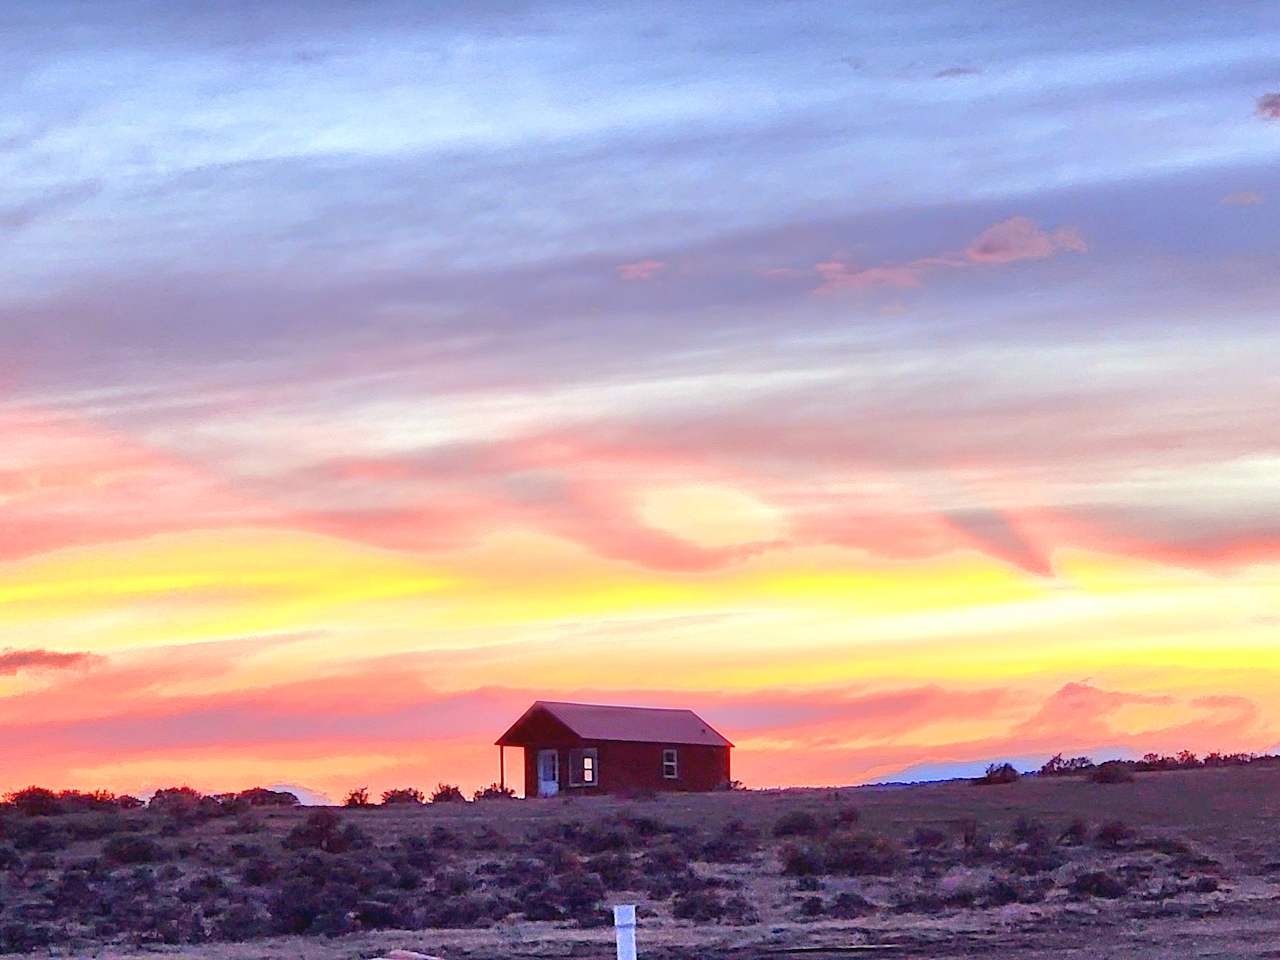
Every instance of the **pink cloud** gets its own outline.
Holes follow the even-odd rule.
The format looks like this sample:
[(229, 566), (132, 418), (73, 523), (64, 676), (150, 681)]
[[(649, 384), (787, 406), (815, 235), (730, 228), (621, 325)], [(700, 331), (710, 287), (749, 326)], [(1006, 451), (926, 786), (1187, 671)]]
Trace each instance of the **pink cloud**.
[(816, 265), (814, 269), (823, 280), (816, 292), (823, 293), (847, 290), (861, 291), (877, 287), (906, 288), (920, 286), (921, 269), (913, 264), (894, 266), (880, 266), (858, 269), (838, 261), (827, 261)]
[[(901, 264), (883, 264), (859, 268), (839, 260), (822, 261), (811, 268), (822, 280), (814, 292), (820, 294), (847, 291), (859, 292), (877, 288), (903, 289), (921, 286), (925, 275), (934, 270), (959, 269), (986, 264), (1004, 264), (1033, 259), (1044, 259), (1066, 252), (1084, 253), (1088, 247), (1081, 233), (1075, 227), (1063, 226), (1047, 231), (1026, 217), (1016, 216), (990, 226), (977, 236), (964, 251), (919, 258)], [(789, 276), (790, 270), (770, 270), (768, 275)]]
[(643, 281), (651, 279), (666, 267), (666, 262), (650, 259), (649, 259), (619, 265), (615, 268), (619, 276), (626, 281)]
[(66, 669), (86, 664), (93, 659), (92, 655), (81, 652), (58, 652), (41, 649), (27, 649), (23, 650), (9, 648), (0, 650), (0, 676), (11, 675), (27, 670), (57, 670)]
[(1258, 98), (1256, 108), (1258, 115), (1267, 120), (1280, 120), (1280, 93), (1269, 93)]
[(1042, 259), (1063, 252), (1084, 252), (1088, 248), (1081, 234), (1074, 227), (1060, 227), (1050, 232), (1044, 230), (1027, 217), (1016, 216), (989, 227), (976, 237), (964, 253), (974, 263), (1009, 263), (1027, 259)]
[(1223, 197), (1221, 202), (1225, 205), (1234, 206), (1254, 206), (1263, 204), (1264, 200), (1263, 196), (1256, 192), (1247, 191), (1229, 194)]

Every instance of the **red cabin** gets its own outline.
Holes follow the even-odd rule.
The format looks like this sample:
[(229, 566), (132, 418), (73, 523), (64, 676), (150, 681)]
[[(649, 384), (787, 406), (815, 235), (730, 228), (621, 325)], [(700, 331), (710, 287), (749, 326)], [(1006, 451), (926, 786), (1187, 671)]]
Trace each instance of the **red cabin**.
[(593, 794), (656, 791), (709, 791), (726, 787), (730, 780), (730, 750), (734, 745), (691, 710), (652, 708), (537, 701), (497, 741), (501, 755), (505, 746), (524, 748), (525, 797), (549, 797), (560, 793)]

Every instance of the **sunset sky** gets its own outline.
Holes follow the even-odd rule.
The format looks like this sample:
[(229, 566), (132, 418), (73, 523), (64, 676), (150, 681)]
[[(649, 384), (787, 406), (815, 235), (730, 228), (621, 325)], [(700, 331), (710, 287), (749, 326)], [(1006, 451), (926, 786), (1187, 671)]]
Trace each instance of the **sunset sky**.
[(694, 707), (736, 743), (733, 774), (752, 787), (952, 775), (1000, 758), (1031, 765), (1058, 751), (1115, 757), (1153, 750), (1275, 750), (1280, 737), (1280, 5), (1044, 4), (754, 3), (46, 3), (0, 8), (0, 708), (0, 791), (31, 784), (139, 792), (183, 782), (209, 791), (286, 783), (337, 798), (350, 789), (496, 780), (496, 736), (535, 698)]

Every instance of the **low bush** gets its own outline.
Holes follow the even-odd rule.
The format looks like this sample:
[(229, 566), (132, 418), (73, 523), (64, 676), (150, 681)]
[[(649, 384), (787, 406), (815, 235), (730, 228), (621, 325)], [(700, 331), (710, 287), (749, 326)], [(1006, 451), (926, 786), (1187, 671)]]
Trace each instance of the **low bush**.
[(821, 851), (812, 843), (802, 843), (792, 842), (784, 845), (779, 852), (783, 874), (789, 876), (803, 877), (819, 875), (826, 872), (825, 861)]
[(822, 854), (826, 872), (855, 876), (874, 875), (880, 876), (892, 874), (897, 868), (901, 860), (900, 852), (892, 842), (884, 838), (865, 833), (852, 834), (836, 833), (827, 839)]
[(241, 881), (250, 886), (262, 886), (272, 883), (279, 875), (278, 867), (267, 857), (258, 856), (251, 859), (245, 864), (240, 873)]
[(40, 851), (45, 852), (63, 850), (71, 841), (70, 831), (64, 826), (41, 815), (37, 815), (29, 819), (10, 823), (7, 829), (8, 838), (17, 849), (23, 851)]
[(381, 805), (390, 806), (404, 804), (418, 805), (425, 802), (424, 794), (416, 788), (409, 787), (393, 789), (384, 792), (381, 797)]
[(473, 800), (478, 801), (500, 799), (511, 799), (515, 798), (515, 792), (513, 788), (503, 786), (496, 782), (474, 792)]
[(187, 812), (194, 809), (204, 795), (192, 788), (186, 785), (161, 789), (155, 792), (148, 803), (149, 807), (167, 812)]
[(857, 824), (860, 820), (860, 811), (856, 807), (845, 805), (836, 811), (833, 817), (833, 821), (836, 827), (849, 827)]
[(439, 783), (429, 798), (431, 803), (456, 802), (465, 802), (465, 798), (462, 792), (458, 786), (444, 783)]
[(875, 911), (875, 905), (859, 894), (845, 891), (837, 894), (825, 910), (829, 916), (839, 919), (852, 919), (865, 916)]
[(1123, 897), (1127, 892), (1127, 885), (1120, 879), (1108, 873), (1101, 871), (1091, 871), (1078, 875), (1071, 885), (1072, 892), (1084, 896), (1112, 899)]
[(307, 814), (302, 823), (295, 826), (283, 840), (283, 845), (289, 849), (301, 850), (314, 849), (336, 854), (356, 848), (362, 848), (371, 845), (368, 836), (354, 824), (343, 824), (341, 815), (331, 808), (319, 808)]
[(1062, 832), (1059, 837), (1059, 843), (1071, 846), (1077, 846), (1087, 842), (1089, 831), (1087, 822), (1081, 818), (1075, 818)]
[[(738, 924), (754, 923), (759, 921), (758, 911), (746, 899), (739, 895), (722, 898), (716, 891), (708, 889), (697, 889), (678, 894), (673, 903), (672, 912), (677, 919), (690, 920), (698, 922), (724, 922)], [(814, 897), (808, 899), (817, 900), (821, 906), (821, 899)]]
[(758, 830), (736, 819), (725, 824), (717, 834), (702, 846), (702, 856), (705, 861), (718, 863), (732, 863), (749, 861), (760, 848), (761, 837)]
[(785, 813), (775, 822), (772, 833), (776, 837), (811, 836), (817, 835), (820, 831), (820, 824), (817, 817), (813, 813), (803, 810), (797, 810)]
[(1136, 831), (1123, 821), (1111, 821), (1100, 826), (1095, 836), (1096, 843), (1100, 846), (1109, 849), (1118, 849), (1124, 847), (1136, 837)]
[(51, 790), (36, 786), (31, 786), (6, 795), (5, 802), (12, 805), (17, 811), (27, 816), (51, 816), (63, 813), (63, 808), (56, 794)]
[(616, 851), (606, 851), (590, 858), (586, 863), (586, 868), (599, 876), (607, 888), (612, 890), (629, 889), (635, 882), (635, 872), (630, 854)]
[(364, 787), (350, 791), (344, 799), (343, 806), (348, 807), (367, 807), (371, 805), (368, 789)]
[(291, 807), (300, 805), (299, 798), (293, 793), (286, 791), (280, 791), (259, 787), (255, 787), (241, 792), (235, 795), (235, 801), (252, 806)]
[(1035, 853), (1045, 853), (1053, 847), (1053, 841), (1048, 828), (1043, 822), (1037, 819), (1020, 816), (1015, 823), (1012, 830), (1012, 837), (1015, 843), (1026, 847), (1028, 851)]
[(103, 846), (102, 851), (103, 857), (108, 861), (119, 865), (155, 863), (167, 859), (168, 853), (164, 847), (151, 837), (143, 835), (122, 834), (111, 837)]
[(1108, 761), (1095, 768), (1090, 775), (1092, 782), (1100, 784), (1115, 784), (1130, 783), (1134, 781), (1134, 774), (1129, 765), (1121, 761)]
[(937, 828), (920, 827), (915, 830), (912, 840), (912, 845), (921, 850), (934, 850), (947, 846), (948, 840), (947, 834)]

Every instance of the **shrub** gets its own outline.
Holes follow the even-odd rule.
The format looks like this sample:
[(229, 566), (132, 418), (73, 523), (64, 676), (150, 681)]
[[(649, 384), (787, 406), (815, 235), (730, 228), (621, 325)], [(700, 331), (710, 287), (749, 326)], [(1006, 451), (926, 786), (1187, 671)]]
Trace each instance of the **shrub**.
[(103, 845), (102, 854), (108, 861), (118, 864), (140, 864), (157, 862), (167, 858), (167, 851), (151, 837), (139, 835), (124, 834), (112, 837)]
[(271, 932), (271, 917), (262, 906), (252, 901), (246, 900), (231, 905), (215, 923), (214, 934), (218, 939), (230, 941), (243, 941), (263, 937)]
[(998, 764), (994, 763), (989, 765), (984, 775), (974, 782), (980, 785), (1001, 785), (1015, 782), (1020, 778), (1020, 774), (1011, 763), (1005, 762)]
[(678, 919), (706, 922), (720, 920), (725, 912), (724, 902), (716, 892), (709, 890), (694, 890), (677, 895), (672, 908), (673, 915)]
[(614, 851), (608, 851), (596, 855), (587, 861), (586, 868), (599, 875), (606, 887), (615, 890), (629, 888), (636, 878), (630, 854)]
[(367, 787), (362, 787), (349, 792), (344, 800), (343, 805), (346, 807), (367, 807), (371, 805), (369, 794)]
[(478, 851), (496, 851), (508, 848), (510, 844), (506, 837), (486, 823), (474, 836), (471, 841), (471, 847)]
[(123, 810), (131, 810), (140, 808), (146, 805), (143, 801), (135, 796), (127, 795), (123, 795), (116, 798), (116, 805)]
[(825, 904), (822, 898), (816, 895), (804, 898), (799, 905), (798, 911), (801, 917), (810, 918), (818, 917), (824, 912)]
[(260, 787), (256, 787), (241, 792), (235, 796), (235, 801), (253, 806), (298, 806), (300, 802), (298, 797), (293, 793), (285, 791), (277, 791)]
[(893, 873), (901, 859), (898, 849), (887, 839), (864, 833), (856, 834), (837, 833), (828, 838), (823, 856), (827, 872), (858, 876), (865, 875), (887, 875)]
[(707, 842), (702, 849), (702, 856), (707, 862), (724, 863), (747, 862), (760, 847), (760, 833), (742, 821), (735, 819), (725, 824), (716, 836)]
[(857, 824), (860, 820), (860, 811), (855, 807), (846, 805), (837, 810), (834, 815), (834, 824), (838, 827), (849, 827)]
[(1047, 826), (1040, 820), (1020, 816), (1013, 826), (1012, 835), (1015, 843), (1024, 845), (1032, 852), (1045, 852), (1053, 846)]
[(578, 831), (576, 838), (578, 849), (585, 853), (597, 853), (609, 850), (625, 850), (631, 847), (631, 836), (626, 829), (615, 824), (592, 824)]
[(278, 877), (278, 870), (273, 862), (265, 857), (259, 856), (248, 861), (240, 873), (243, 882), (251, 886), (262, 886), (272, 882)]
[(1059, 752), (1041, 767), (1037, 773), (1041, 776), (1061, 776), (1084, 772), (1094, 766), (1093, 762), (1088, 756), (1082, 756), (1066, 759)]
[(1135, 830), (1122, 821), (1111, 821), (1100, 826), (1095, 838), (1098, 845), (1110, 849), (1118, 849), (1132, 841), (1136, 835)]
[(1069, 845), (1080, 845), (1086, 842), (1089, 832), (1087, 822), (1081, 818), (1075, 818), (1063, 831), (1059, 837), (1059, 842)]
[(947, 835), (942, 831), (935, 828), (920, 827), (915, 830), (912, 842), (915, 847), (922, 850), (938, 849), (946, 845), (948, 841)]
[(513, 788), (503, 786), (496, 782), (474, 792), (473, 797), (475, 801), (498, 799), (512, 799), (516, 796)]
[(1100, 765), (1091, 773), (1090, 778), (1094, 783), (1103, 784), (1114, 784), (1129, 783), (1134, 781), (1134, 774), (1127, 764), (1120, 761), (1109, 761)]
[(46, 816), (57, 815), (63, 812), (63, 808), (57, 796), (53, 791), (37, 786), (31, 786), (7, 795), (4, 799), (21, 813), (28, 816)]
[(1123, 897), (1127, 891), (1127, 886), (1122, 880), (1103, 871), (1090, 871), (1080, 875), (1071, 883), (1071, 890), (1078, 894), (1086, 896), (1113, 899)]
[(149, 807), (174, 816), (190, 816), (200, 811), (209, 812), (208, 806), (201, 803), (207, 798), (193, 788), (185, 785), (157, 790), (149, 802)]
[(100, 813), (71, 818), (68, 827), (72, 836), (77, 840), (90, 840), (105, 837), (133, 826), (124, 822), (115, 808), (110, 808), (113, 812), (105, 814)]
[(465, 798), (458, 786), (449, 784), (438, 783), (436, 788), (431, 794), (429, 799), (431, 803), (452, 802), (465, 802)]
[(646, 852), (643, 861), (643, 869), (646, 874), (660, 876), (668, 876), (684, 873), (690, 869), (688, 856), (682, 848), (673, 843), (666, 843), (659, 846), (652, 848)]
[(774, 837), (807, 836), (817, 835), (820, 829), (818, 819), (810, 812), (802, 810), (786, 812), (774, 823), (773, 832)]
[(783, 846), (779, 853), (784, 875), (802, 877), (818, 875), (826, 872), (826, 865), (820, 850), (812, 844), (791, 842)]
[(381, 804), (385, 806), (404, 804), (418, 805), (425, 802), (424, 794), (416, 788), (409, 787), (389, 790), (382, 793)]
[(63, 849), (71, 840), (70, 834), (67, 829), (47, 819), (41, 817), (10, 824), (7, 832), (10, 840), (17, 849), (24, 851), (54, 851)]
[(850, 892), (840, 892), (832, 901), (827, 911), (830, 916), (840, 919), (851, 919), (864, 916), (875, 911), (875, 906), (859, 894)]
[(64, 790), (58, 794), (58, 803), (63, 813), (97, 812), (117, 809), (117, 799), (114, 794), (107, 791), (98, 791), (91, 793), (85, 793), (73, 790)]
[(301, 824), (296, 825), (282, 841), (286, 848), (299, 850), (316, 849), (335, 854), (370, 845), (366, 834), (353, 824), (343, 825), (341, 816), (332, 808), (319, 808), (309, 813)]

